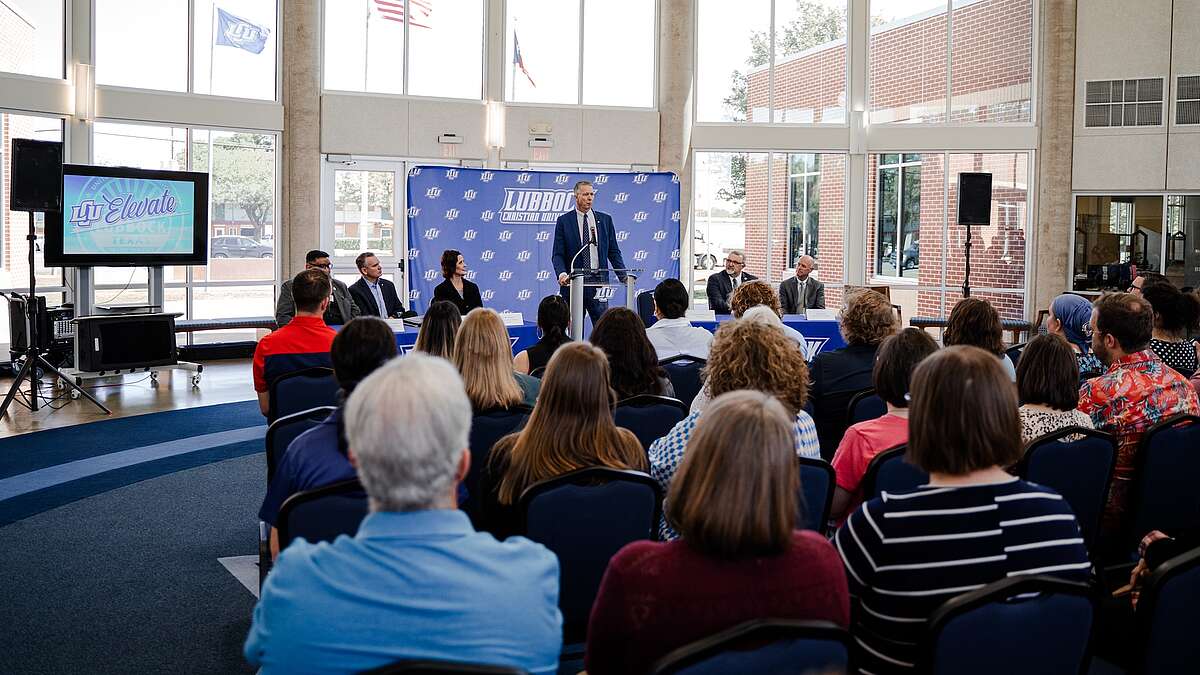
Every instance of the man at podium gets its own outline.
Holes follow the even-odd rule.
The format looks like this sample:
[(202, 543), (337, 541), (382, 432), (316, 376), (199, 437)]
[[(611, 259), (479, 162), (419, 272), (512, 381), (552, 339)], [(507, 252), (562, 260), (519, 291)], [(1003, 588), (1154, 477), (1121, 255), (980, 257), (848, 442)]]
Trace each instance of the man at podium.
[[(560, 293), (569, 304), (570, 271), (577, 269), (594, 269), (603, 270), (614, 269), (624, 269), (625, 265), (617, 242), (612, 219), (608, 214), (591, 210), (596, 191), (590, 181), (579, 181), (574, 185), (575, 209), (559, 217), (556, 224), (552, 262), (561, 287)], [(584, 287), (584, 306), (594, 325), (601, 315), (607, 308), (607, 302), (596, 298), (596, 287)], [(605, 271), (585, 278), (586, 283), (603, 283), (609, 281), (609, 273)], [(619, 272), (618, 275), (623, 282), (626, 276)]]

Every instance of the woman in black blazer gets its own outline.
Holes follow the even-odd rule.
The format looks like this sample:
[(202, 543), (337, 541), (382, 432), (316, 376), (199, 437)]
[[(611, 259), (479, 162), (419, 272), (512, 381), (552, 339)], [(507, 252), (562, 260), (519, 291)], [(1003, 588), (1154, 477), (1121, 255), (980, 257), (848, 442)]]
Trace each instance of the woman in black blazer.
[(434, 301), (444, 300), (452, 303), (458, 307), (460, 314), (464, 316), (472, 309), (483, 306), (478, 286), (465, 278), (467, 271), (465, 260), (461, 252), (451, 249), (443, 252), (441, 259), (441, 268), (445, 280), (434, 288)]

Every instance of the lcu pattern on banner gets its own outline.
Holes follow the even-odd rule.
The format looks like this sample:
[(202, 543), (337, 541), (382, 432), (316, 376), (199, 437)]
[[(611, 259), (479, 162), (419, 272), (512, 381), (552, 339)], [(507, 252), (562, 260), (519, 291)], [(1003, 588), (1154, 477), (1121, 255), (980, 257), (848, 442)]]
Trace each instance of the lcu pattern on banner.
[[(427, 166), (411, 168), (407, 185), (410, 286), (410, 307), (423, 314), (432, 299), (434, 287), (443, 281), (440, 266), (441, 253), (449, 248), (461, 251), (469, 268), (467, 278), (479, 286), (484, 305), (495, 310), (522, 312), (528, 321), (535, 321), (538, 302), (545, 296), (560, 292), (551, 260), (556, 219), (574, 207), (573, 185), (580, 180), (591, 180), (596, 191), (593, 210), (611, 215), (617, 240), (627, 267), (643, 269), (635, 286), (651, 290), (662, 280), (680, 274), (679, 235), (680, 203), (678, 177), (671, 173), (564, 173)], [(624, 305), (623, 288), (601, 289), (599, 294), (612, 296), (610, 306)]]

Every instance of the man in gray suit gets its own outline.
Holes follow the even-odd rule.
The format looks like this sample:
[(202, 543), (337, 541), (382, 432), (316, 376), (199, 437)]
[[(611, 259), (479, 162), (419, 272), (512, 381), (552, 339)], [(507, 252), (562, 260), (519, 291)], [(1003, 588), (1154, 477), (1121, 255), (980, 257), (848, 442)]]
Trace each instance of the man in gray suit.
[[(306, 255), (305, 269), (318, 269), (330, 276), (332, 284), (332, 292), (329, 305), (323, 316), (324, 322), (328, 325), (344, 325), (361, 313), (359, 308), (354, 301), (346, 284), (332, 277), (332, 265), (328, 253), (320, 250), (311, 250)], [(289, 323), (295, 314), (295, 304), (291, 287), (292, 279), (283, 282), (275, 311), (276, 324), (281, 327)]]
[(784, 314), (798, 314), (803, 312), (807, 309), (825, 309), (824, 283), (810, 276), (815, 266), (815, 259), (808, 255), (802, 255), (797, 262), (795, 270), (795, 276), (786, 280), (781, 283), (779, 292), (781, 304)]

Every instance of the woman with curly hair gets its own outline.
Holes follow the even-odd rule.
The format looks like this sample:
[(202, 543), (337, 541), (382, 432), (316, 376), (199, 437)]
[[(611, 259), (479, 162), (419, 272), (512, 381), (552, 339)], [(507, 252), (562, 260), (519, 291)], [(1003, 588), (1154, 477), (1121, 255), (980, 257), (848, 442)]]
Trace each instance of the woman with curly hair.
[[(814, 421), (803, 409), (809, 394), (809, 371), (802, 354), (792, 341), (776, 328), (762, 323), (740, 319), (723, 323), (715, 335), (706, 368), (705, 395), (711, 400), (729, 391), (754, 390), (769, 394), (779, 400), (794, 419), (792, 428), (796, 455), (815, 458), (820, 454)], [(651, 474), (666, 493), (682, 460), (691, 435), (704, 411), (693, 411), (665, 436), (652, 443), (649, 451)], [(679, 534), (664, 520), (660, 520), (660, 539), (675, 539)], [(756, 448), (746, 447), (742, 451), (751, 452)]]
[(615, 307), (604, 312), (591, 333), (590, 342), (604, 351), (608, 359), (611, 372), (611, 384), (619, 401), (643, 394), (669, 396), (674, 397), (674, 391), (664, 369), (659, 365), (656, 353), (647, 336), (645, 327), (640, 317), (629, 308)]
[[(742, 318), (749, 312), (753, 313), (756, 320), (774, 325), (800, 345), (806, 360), (811, 358), (805, 337), (798, 331), (782, 322), (782, 311), (778, 295), (766, 282), (756, 280), (740, 284), (730, 297), (731, 314), (736, 318)], [(756, 307), (763, 307), (762, 311), (752, 312)]]
[(1016, 368), (1004, 351), (1002, 324), (999, 314), (991, 304), (979, 298), (969, 297), (959, 301), (951, 311), (943, 337), (944, 346), (966, 345), (978, 347), (997, 356), (1002, 361), (1001, 365), (1012, 381), (1016, 382)]
[(839, 329), (847, 345), (844, 349), (821, 352), (811, 363), (813, 414), (820, 439), (821, 455), (827, 459), (833, 456), (848, 426), (847, 409), (850, 400), (856, 392), (872, 386), (872, 374), (879, 345), (898, 330), (898, 321), (889, 300), (881, 294), (868, 289), (860, 289), (847, 294), (844, 307), (839, 318)]

